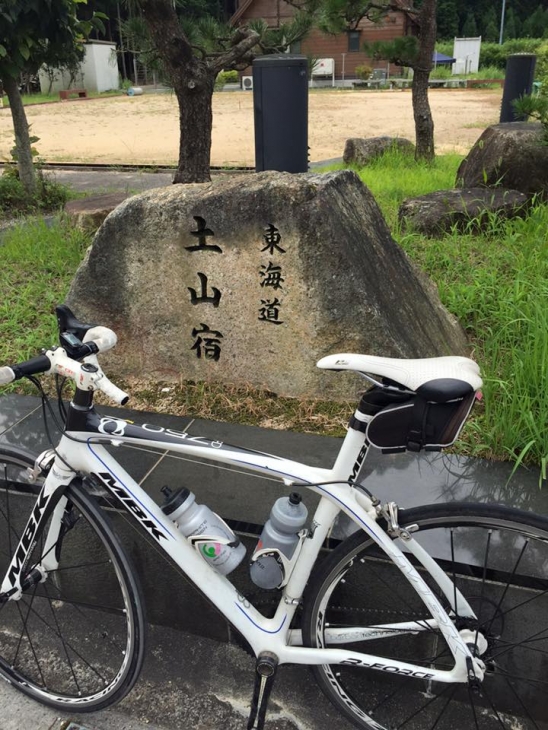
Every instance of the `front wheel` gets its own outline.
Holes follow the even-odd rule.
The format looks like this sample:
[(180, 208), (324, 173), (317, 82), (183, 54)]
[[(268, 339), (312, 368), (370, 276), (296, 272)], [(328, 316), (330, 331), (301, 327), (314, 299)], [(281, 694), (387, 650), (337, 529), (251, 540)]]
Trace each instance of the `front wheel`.
[[(64, 492), (65, 504), (56, 542), (45, 549), (51, 515), (45, 529), (36, 533), (28, 564), (23, 567), (25, 577), (40, 567), (50, 552), (54, 551), (58, 565), (24, 592), (20, 599), (0, 601), (0, 674), (15, 686), (38, 701), (65, 711), (85, 712), (101, 709), (122, 698), (133, 686), (142, 665), (145, 623), (141, 593), (131, 565), (106, 516), (93, 497), (85, 492), (80, 482), (75, 481)], [(29, 484), (28, 469), (34, 465), (34, 457), (22, 450), (2, 444), (0, 453), (0, 584), (3, 580), (30, 513), (35, 514), (36, 497), (43, 482)]]
[[(487, 670), (478, 694), (466, 684), (447, 684), (397, 675), (394, 660), (410, 662), (421, 668), (451, 669), (455, 663), (441, 632), (432, 624), (432, 617), (408, 581), (365, 532), (359, 531), (340, 544), (319, 567), (311, 579), (304, 598), (303, 643), (311, 647), (332, 646), (379, 656), (377, 670), (333, 664), (313, 667), (317, 682), (332, 702), (358, 727), (375, 730), (541, 730), (548, 728), (548, 705), (545, 700), (548, 689), (548, 519), (497, 505), (465, 504), (441, 504), (400, 511), (400, 525), (418, 525), (412, 536), (426, 548), (462, 593), (474, 611), (478, 622), (452, 615), (456, 625), (476, 645)], [(408, 556), (449, 613), (451, 608), (427, 572)], [(387, 623), (395, 627), (388, 638), (373, 638)], [(362, 628), (373, 629), (365, 640)]]

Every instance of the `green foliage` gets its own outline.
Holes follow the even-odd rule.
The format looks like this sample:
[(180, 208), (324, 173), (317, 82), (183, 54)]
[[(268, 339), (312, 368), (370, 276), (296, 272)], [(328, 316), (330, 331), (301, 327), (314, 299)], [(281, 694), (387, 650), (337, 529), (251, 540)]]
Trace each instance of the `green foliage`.
[(413, 68), (417, 59), (419, 48), (419, 40), (414, 36), (406, 36), (396, 38), (391, 41), (379, 41), (371, 43), (365, 43), (362, 48), (368, 56), (376, 60), (383, 59), (400, 66), (407, 66)]
[[(439, 39), (452, 39), (459, 35), (459, 17), (457, 7), (455, 0), (438, 0), (437, 7), (437, 34)], [(451, 49), (448, 55), (452, 55), (452, 42)]]
[(102, 22), (103, 15), (99, 13), (93, 15), (91, 20), (80, 21), (77, 16), (77, 8), (84, 0), (0, 0), (0, 77), (16, 78), (24, 71), (34, 73), (43, 65), (66, 65), (82, 59), (83, 53), (83, 41), (94, 28), (104, 29)]
[(538, 80), (542, 82), (544, 88), (548, 87), (548, 41), (544, 41), (536, 50), (537, 60), (536, 62), (535, 75)]
[(390, 0), (379, 0), (373, 4), (367, 0), (324, 0), (319, 4), (318, 27), (324, 32), (330, 34), (338, 34), (350, 29), (355, 29), (362, 18), (366, 16), (373, 22), (380, 22), (389, 10)]
[(525, 117), (530, 117), (540, 122), (544, 131), (544, 141), (548, 145), (548, 94), (541, 94), (537, 95), (525, 95), (513, 102), (514, 108), (518, 115)]
[(481, 365), (484, 379), (484, 411), (469, 425), (470, 446), (474, 453), (489, 457), (518, 459), (523, 455), (526, 462), (547, 466), (548, 457), (548, 390), (547, 386), (548, 350), (548, 258), (546, 254), (546, 228), (548, 224), (548, 205), (535, 206), (527, 218), (508, 221), (494, 220), (490, 231), (482, 236), (451, 234), (439, 240), (425, 240), (417, 236), (405, 236), (401, 241), (407, 251), (432, 277), (437, 284), (442, 301), (460, 320), (467, 329), (475, 348), (475, 357)]
[(365, 65), (360, 65), (355, 67), (355, 73), (358, 79), (365, 80), (369, 79), (373, 71), (372, 67), (364, 64)]
[(223, 71), (218, 74), (215, 83), (215, 90), (221, 90), (225, 84), (232, 83), (239, 83), (239, 73), (235, 70), (231, 70), (229, 71)]
[(438, 239), (398, 232), (397, 212), (403, 199), (453, 187), (457, 168), (461, 160), (459, 156), (437, 156), (434, 165), (426, 165), (392, 152), (357, 171), (378, 202), (397, 239), (409, 255), (436, 283), (442, 302), (459, 320), (466, 329), (484, 377), (484, 401), (465, 430), (462, 448), (477, 456), (518, 460), (522, 454), (526, 463), (548, 464), (548, 259), (546, 253), (546, 231), (548, 227), (548, 204), (536, 204), (525, 219), (502, 220), (494, 215), (483, 234), (473, 233), (474, 221), (465, 234), (454, 231)]
[(294, 43), (303, 39), (310, 31), (313, 25), (314, 17), (312, 13), (302, 12), (296, 12), (291, 22), (282, 23), (278, 28), (270, 27), (268, 23), (262, 19), (253, 20), (247, 23), (249, 28), (255, 31), (259, 34), (261, 40), (259, 45), (263, 53), (274, 53), (283, 52)]
[(14, 165), (7, 165), (4, 169), (4, 173), (0, 178), (0, 219), (14, 216), (43, 211), (47, 212), (61, 209), (70, 197), (69, 189), (40, 173), (38, 174), (36, 192), (31, 195), (27, 194), (18, 176), (17, 169)]
[(522, 33), (525, 37), (534, 38), (542, 38), (548, 30), (548, 11), (541, 4), (536, 9), (524, 22), (522, 28)]
[(464, 37), (478, 37), (478, 30), (476, 20), (474, 13), (470, 11), (467, 16), (464, 24), (462, 28), (462, 33)]
[[(52, 315), (55, 305), (65, 299), (71, 280), (89, 242), (88, 238), (68, 222), (56, 222), (49, 228), (42, 220), (31, 223), (27, 221), (3, 232), (0, 250), (0, 288), (2, 295), (0, 302), (0, 362), (15, 362), (36, 355), (40, 348), (55, 343), (58, 338), (55, 319)], [(0, 177), (0, 189), (5, 179)]]
[[(483, 40), (497, 42), (499, 38), (502, 4), (501, 0), (494, 2), (490, 0), (437, 0), (437, 17), (438, 39), (452, 39), (456, 37), (474, 37), (481, 36)], [(504, 28), (504, 40), (526, 37), (541, 38), (546, 35), (548, 27), (548, 9), (542, 0), (507, 0)]]
[(480, 54), (480, 67), (489, 66), (505, 69), (507, 61), (509, 55), (519, 53), (537, 53), (538, 49), (543, 43), (541, 39), (533, 39), (523, 38), (521, 39), (509, 40), (501, 45), (497, 43), (482, 43)]

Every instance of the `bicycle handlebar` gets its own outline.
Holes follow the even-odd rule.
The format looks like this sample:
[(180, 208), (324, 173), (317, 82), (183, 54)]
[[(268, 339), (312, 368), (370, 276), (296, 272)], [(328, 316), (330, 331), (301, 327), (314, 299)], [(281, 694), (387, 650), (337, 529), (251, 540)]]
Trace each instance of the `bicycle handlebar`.
[[(112, 330), (101, 326), (96, 326), (88, 329), (83, 339), (86, 355), (83, 359), (83, 363), (68, 356), (64, 348), (58, 347), (38, 356), (17, 364), (0, 368), (0, 385), (8, 384), (23, 377), (41, 373), (56, 374), (73, 380), (82, 390), (100, 390), (110, 399), (117, 404), (124, 405), (129, 399), (129, 395), (116, 386), (105, 376), (100, 367), (95, 353), (101, 353), (113, 348), (117, 342), (117, 336)], [(82, 368), (84, 363), (95, 366), (93, 370)]]

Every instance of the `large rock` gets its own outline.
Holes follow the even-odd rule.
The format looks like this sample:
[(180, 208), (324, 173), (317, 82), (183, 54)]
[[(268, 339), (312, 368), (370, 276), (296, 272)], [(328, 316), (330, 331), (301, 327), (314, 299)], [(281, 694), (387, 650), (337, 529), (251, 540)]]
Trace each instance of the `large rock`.
[(341, 397), (354, 397), (358, 383), (355, 378), (323, 373), (314, 367), (315, 361), (328, 353), (359, 352), (398, 357), (416, 357), (465, 353), (466, 343), (462, 329), (441, 305), (432, 284), (417, 271), (393, 239), (373, 196), (353, 172), (345, 171), (321, 175), (272, 172), (218, 179), (208, 184), (182, 185), (146, 192), (128, 199), (105, 220), (73, 282), (68, 300), (79, 316), (114, 328), (119, 336), (119, 345), (110, 358), (118, 373), (263, 385), (281, 394)]
[(540, 123), (513, 122), (494, 125), (485, 130), (458, 169), (456, 185), (465, 188), (481, 186), (502, 186), (508, 189), (517, 190), (528, 195), (538, 194), (548, 197), (548, 147), (543, 139), (543, 130)]
[(409, 229), (427, 236), (436, 236), (450, 231), (455, 227), (461, 231), (479, 232), (488, 227), (494, 215), (503, 219), (526, 215), (529, 200), (528, 196), (520, 192), (501, 188), (469, 188), (460, 190), (448, 190), (436, 191), (416, 198), (404, 200), (399, 209), (399, 219), (403, 229)]
[(343, 156), (343, 160), (345, 164), (354, 164), (360, 166), (366, 166), (389, 151), (394, 150), (405, 153), (413, 154), (415, 149), (414, 143), (404, 138), (385, 136), (380, 137), (366, 138), (351, 138), (346, 140)]

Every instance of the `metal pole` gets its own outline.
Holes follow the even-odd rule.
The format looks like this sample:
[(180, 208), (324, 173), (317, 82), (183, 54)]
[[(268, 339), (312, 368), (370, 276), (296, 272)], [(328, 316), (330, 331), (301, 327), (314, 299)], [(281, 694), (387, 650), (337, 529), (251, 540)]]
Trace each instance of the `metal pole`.
[(502, 8), (500, 26), (499, 44), (501, 45), (503, 44), (504, 26), (505, 16), (506, 0), (502, 0)]
[(344, 89), (345, 73), (345, 57), (346, 53), (342, 53), (342, 85)]

